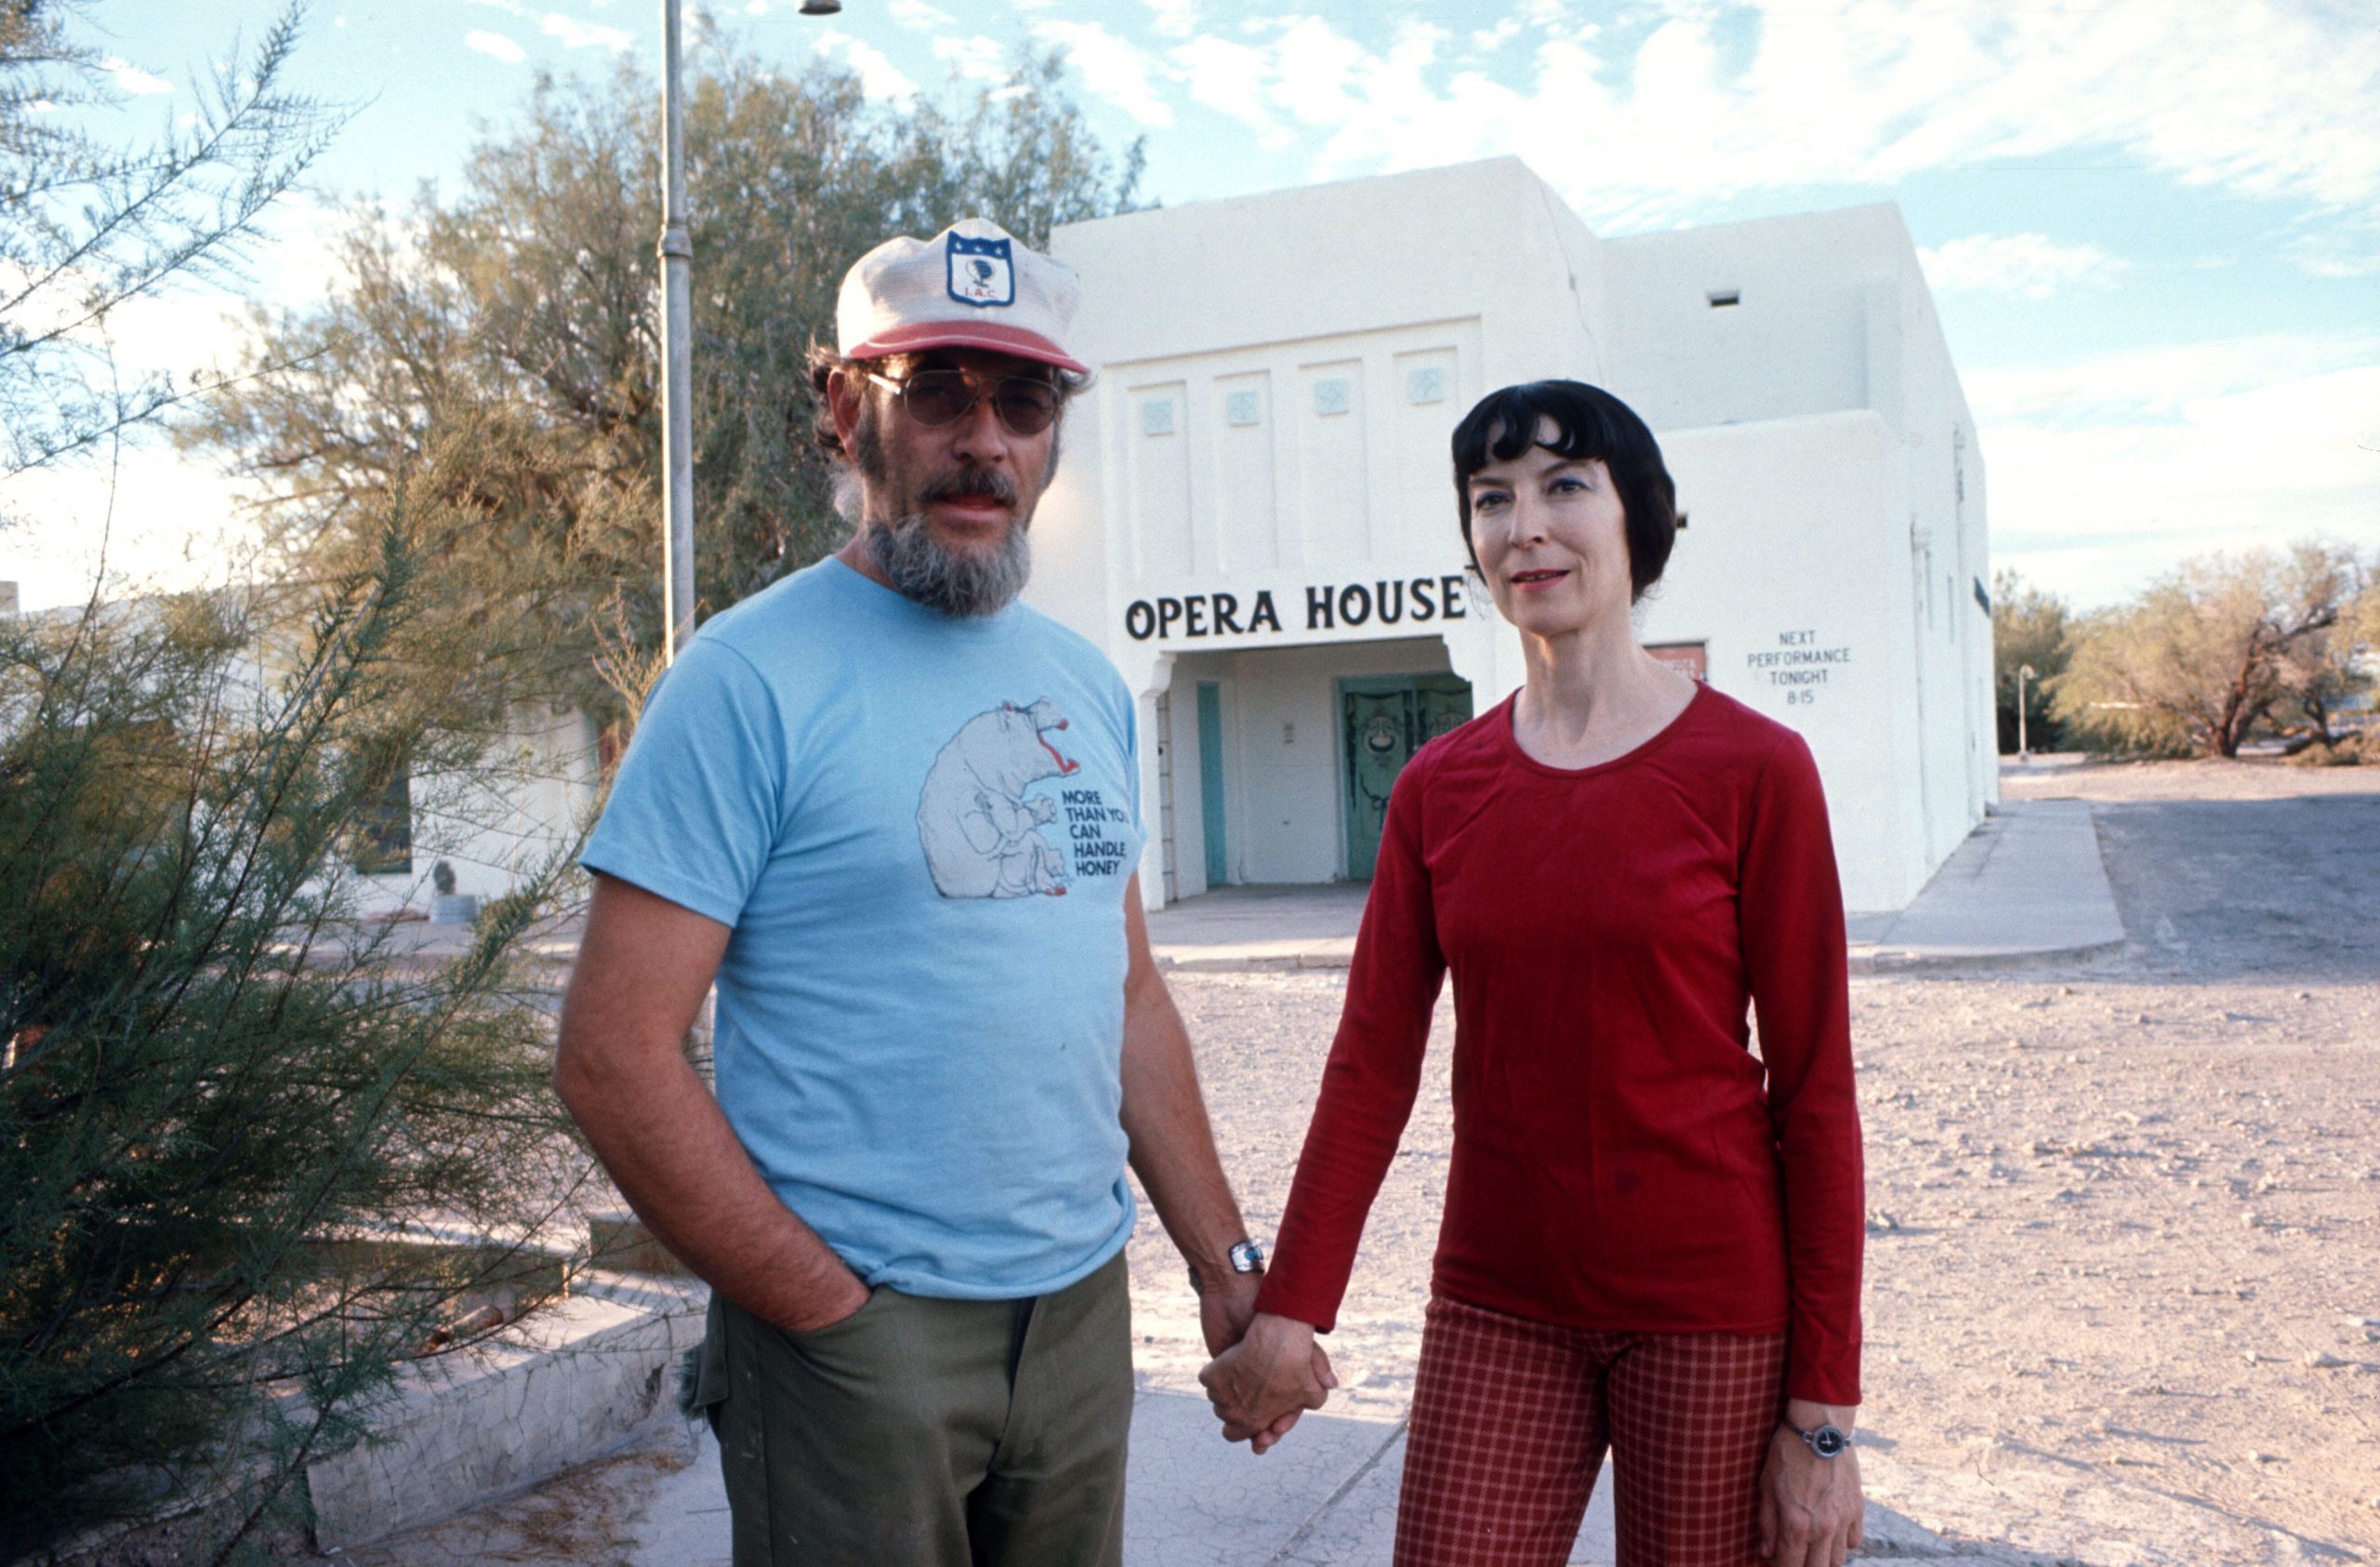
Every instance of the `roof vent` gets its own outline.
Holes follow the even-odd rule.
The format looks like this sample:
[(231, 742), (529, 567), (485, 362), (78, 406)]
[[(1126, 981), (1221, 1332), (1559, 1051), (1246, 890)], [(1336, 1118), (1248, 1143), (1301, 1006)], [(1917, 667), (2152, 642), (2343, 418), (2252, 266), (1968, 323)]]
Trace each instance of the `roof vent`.
[(1740, 302), (1740, 291), (1734, 289), (1709, 292), (1706, 296), (1710, 306), (1714, 309), (1737, 307)]

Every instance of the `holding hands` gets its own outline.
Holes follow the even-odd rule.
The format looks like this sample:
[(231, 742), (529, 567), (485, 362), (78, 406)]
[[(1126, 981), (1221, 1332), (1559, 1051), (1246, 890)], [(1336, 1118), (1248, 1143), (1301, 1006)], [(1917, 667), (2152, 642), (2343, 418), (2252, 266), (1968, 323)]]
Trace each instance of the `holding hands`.
[[(1253, 1452), (1261, 1455), (1282, 1439), (1305, 1411), (1321, 1408), (1338, 1381), (1310, 1323), (1261, 1312), (1199, 1374), (1230, 1441), (1250, 1441)], [(1216, 1348), (1214, 1333), (1209, 1332), (1210, 1350)]]

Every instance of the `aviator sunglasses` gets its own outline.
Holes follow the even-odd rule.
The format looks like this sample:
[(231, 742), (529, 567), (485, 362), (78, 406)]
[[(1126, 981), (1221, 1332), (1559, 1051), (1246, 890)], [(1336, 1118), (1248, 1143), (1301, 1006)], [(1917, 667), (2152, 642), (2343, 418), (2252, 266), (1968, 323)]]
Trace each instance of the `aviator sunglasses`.
[(911, 420), (927, 428), (944, 427), (969, 415), (987, 390), (998, 419), (1010, 432), (1022, 437), (1038, 434), (1049, 428), (1056, 418), (1059, 403), (1057, 389), (1050, 380), (1022, 376), (1002, 376), (985, 385), (971, 379), (964, 371), (929, 368), (899, 380), (872, 370), (863, 372), (871, 379), (892, 391)]

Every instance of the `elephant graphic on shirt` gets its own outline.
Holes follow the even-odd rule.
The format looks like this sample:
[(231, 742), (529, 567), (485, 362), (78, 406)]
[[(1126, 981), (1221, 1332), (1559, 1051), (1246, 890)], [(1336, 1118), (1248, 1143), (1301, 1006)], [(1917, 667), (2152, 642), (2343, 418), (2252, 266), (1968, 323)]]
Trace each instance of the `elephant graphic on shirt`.
[(1043, 778), (1070, 777), (1080, 765), (1060, 753), (1048, 737), (1067, 728), (1067, 722), (1046, 697), (1022, 707), (1010, 703), (970, 719), (939, 752), (924, 782), (918, 812), (919, 832), (929, 870), (941, 895), (953, 898), (1062, 896), (1066, 892), (1066, 868), (1061, 848), (1038, 830), (1056, 818), (1056, 803), (1047, 794), (1027, 796), (1026, 789)]

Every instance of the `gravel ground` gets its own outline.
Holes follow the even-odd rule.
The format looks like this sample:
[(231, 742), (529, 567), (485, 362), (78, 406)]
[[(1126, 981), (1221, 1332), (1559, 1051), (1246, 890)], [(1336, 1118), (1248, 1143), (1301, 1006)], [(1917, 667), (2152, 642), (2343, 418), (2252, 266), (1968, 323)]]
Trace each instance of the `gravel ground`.
[[(2109, 1567), (2380, 1560), (2380, 770), (2305, 770), (2249, 763), (2044, 768), (2007, 780), (2010, 797), (2089, 797), (2132, 945), (2087, 968), (1854, 979), (1852, 988), (1871, 1201), (1863, 1458), (1871, 1496), (1960, 1545)], [(1245, 974), (1178, 976), (1227, 1161), (1258, 1232), (1276, 1226), (1341, 994), (1335, 976)], [(1447, 1157), (1448, 1015), (1442, 1006), (1422, 1097), (1372, 1218), (1333, 1348), (1347, 1412), (1394, 1417), (1408, 1401)], [(1151, 1222), (1131, 1247), (1143, 1374), (1154, 1386), (1192, 1389), (1201, 1355), (1177, 1261)]]

